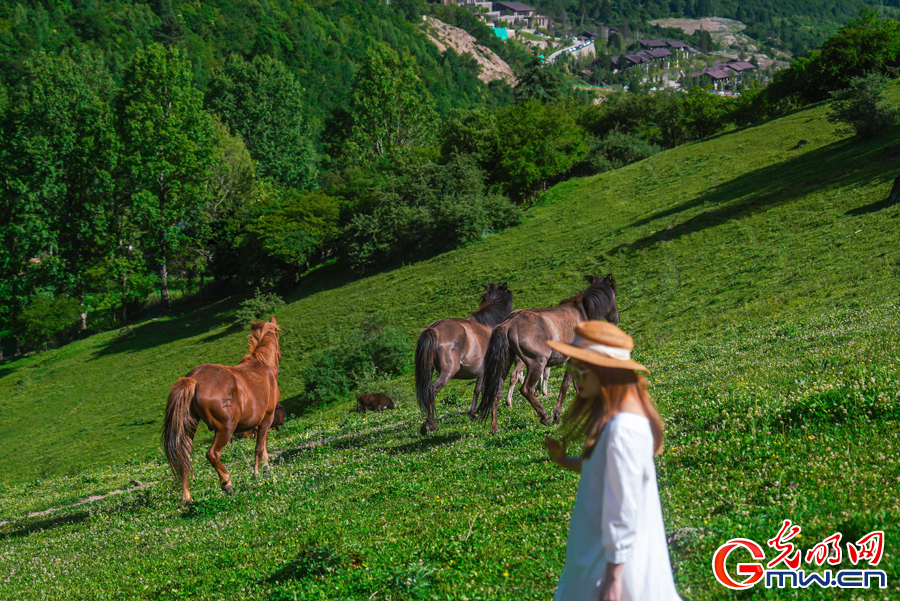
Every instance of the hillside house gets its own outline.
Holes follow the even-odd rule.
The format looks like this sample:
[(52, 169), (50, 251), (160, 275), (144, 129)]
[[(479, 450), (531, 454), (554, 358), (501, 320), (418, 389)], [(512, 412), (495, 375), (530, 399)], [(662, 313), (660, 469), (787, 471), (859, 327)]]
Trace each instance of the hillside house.
[(639, 43), (642, 50), (656, 49), (665, 48), (668, 46), (668, 43), (662, 40), (641, 40)]
[(673, 59), (673, 54), (666, 48), (653, 48), (655, 49), (645, 50), (646, 54), (650, 56), (652, 62), (663, 68), (669, 68), (670, 64)]
[(667, 42), (668, 48), (673, 54), (677, 58), (682, 58), (690, 54), (693, 50), (686, 44), (682, 42), (678, 41), (671, 41), (671, 40)]
[(614, 71), (625, 70), (635, 67), (640, 67), (646, 72), (652, 66), (659, 66), (666, 69), (670, 66), (673, 56), (669, 50), (664, 48), (657, 48), (659, 49), (643, 50), (638, 52), (618, 54), (611, 57)]
[(726, 64), (721, 64), (718, 60), (712, 67), (699, 72), (695, 72), (691, 74), (692, 78), (698, 79), (701, 85), (712, 84), (715, 89), (721, 91), (732, 89), (745, 79), (746, 74), (755, 70), (756, 66), (751, 63), (744, 61), (731, 61)]
[(549, 18), (541, 15), (537, 15), (534, 8), (519, 2), (493, 2), (493, 9), (500, 12), (499, 20), (511, 23), (524, 24), (534, 28), (545, 28), (549, 22)]

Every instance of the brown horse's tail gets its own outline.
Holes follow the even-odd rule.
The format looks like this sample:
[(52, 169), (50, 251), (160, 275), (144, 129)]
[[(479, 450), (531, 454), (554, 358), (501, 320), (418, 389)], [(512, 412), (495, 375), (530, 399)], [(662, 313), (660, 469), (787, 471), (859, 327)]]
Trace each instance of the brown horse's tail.
[(194, 396), (197, 382), (193, 378), (183, 377), (178, 380), (172, 388), (169, 395), (166, 410), (162, 437), (163, 449), (174, 476), (185, 487), (191, 476), (191, 453), (193, 437), (198, 422), (197, 418), (191, 415), (191, 406)]
[(495, 403), (501, 395), (503, 383), (511, 367), (508, 337), (508, 327), (502, 323), (493, 330), (485, 357), (484, 364), (484, 378), (480, 403), (476, 411), (482, 420), (487, 419), (491, 412)]
[(434, 407), (435, 395), (432, 379), (435, 363), (435, 358), (438, 346), (435, 331), (431, 328), (426, 328), (419, 336), (415, 353), (415, 380), (417, 401), (422, 411), (427, 413), (428, 407)]

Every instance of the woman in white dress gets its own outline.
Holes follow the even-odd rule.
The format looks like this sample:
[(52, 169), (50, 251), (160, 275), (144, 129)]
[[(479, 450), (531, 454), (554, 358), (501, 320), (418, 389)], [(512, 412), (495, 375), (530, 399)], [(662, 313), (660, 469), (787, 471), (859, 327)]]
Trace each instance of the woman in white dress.
[[(647, 392), (646, 381), (637, 371), (648, 371), (630, 358), (633, 339), (611, 323), (592, 321), (578, 324), (572, 345), (547, 341), (553, 349), (571, 357), (569, 366), (577, 392), (576, 398), (563, 418), (563, 441), (547, 437), (544, 443), (552, 460), (560, 466), (581, 474), (567, 540), (566, 561), (555, 596), (556, 601), (680, 601), (673, 580), (662, 515), (653, 456), (661, 450), (663, 429), (661, 420)], [(566, 456), (566, 440), (584, 436), (585, 440), (581, 456)]]

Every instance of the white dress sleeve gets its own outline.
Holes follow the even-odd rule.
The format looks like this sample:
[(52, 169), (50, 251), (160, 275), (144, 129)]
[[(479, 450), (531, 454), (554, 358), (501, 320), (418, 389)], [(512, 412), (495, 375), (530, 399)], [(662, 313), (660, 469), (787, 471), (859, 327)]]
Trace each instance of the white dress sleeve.
[(606, 457), (603, 506), (602, 541), (606, 562), (620, 564), (627, 562), (631, 555), (636, 540), (644, 478), (639, 452), (646, 450), (627, 428), (615, 428), (610, 434)]

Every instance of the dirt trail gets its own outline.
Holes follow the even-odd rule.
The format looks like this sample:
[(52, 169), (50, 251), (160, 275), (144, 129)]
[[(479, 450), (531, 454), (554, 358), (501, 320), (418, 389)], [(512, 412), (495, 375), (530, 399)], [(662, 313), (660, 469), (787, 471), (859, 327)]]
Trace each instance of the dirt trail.
[[(51, 514), (57, 511), (73, 508), (107, 498), (111, 496), (139, 490), (153, 485), (158, 483), (158, 481), (144, 483), (137, 481), (133, 481), (133, 486), (126, 489), (117, 489), (103, 494), (93, 495), (70, 504), (35, 512), (30, 512), (25, 515), (26, 518), (33, 518)], [(0, 521), (0, 527), (9, 524), (10, 520), (5, 521)]]
[(475, 38), (462, 29), (454, 27), (428, 16), (426, 20), (426, 33), (442, 53), (449, 47), (453, 49), (458, 55), (469, 54), (476, 60), (481, 68), (478, 78), (485, 83), (497, 80), (503, 80), (511, 85), (515, 85), (516, 79), (509, 65), (493, 51), (477, 43)]

